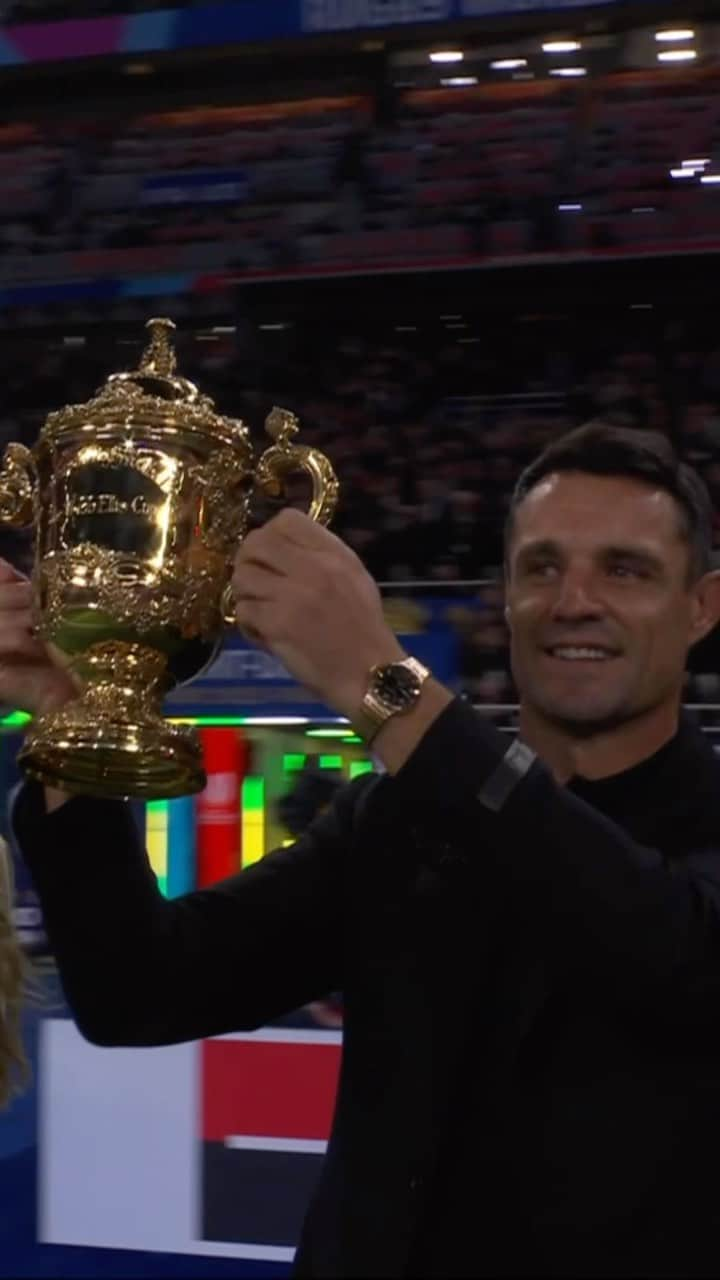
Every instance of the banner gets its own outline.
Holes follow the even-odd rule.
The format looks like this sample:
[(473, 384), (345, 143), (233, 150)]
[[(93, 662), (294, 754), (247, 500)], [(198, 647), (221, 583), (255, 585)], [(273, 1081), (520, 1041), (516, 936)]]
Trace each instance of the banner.
[[(43, 1245), (140, 1251), (160, 1256), (163, 1268), (149, 1269), (141, 1254), (135, 1264), (115, 1258), (83, 1268), (87, 1276), (213, 1276), (213, 1259), (226, 1259), (223, 1276), (286, 1276), (330, 1134), (341, 1055), (341, 1036), (337, 1031), (269, 1028), (192, 1043), (149, 1049), (100, 1049), (85, 1042), (70, 1021), (54, 1016), (45, 1021), (40, 1039), (39, 1072), (42, 1085), (38, 1233)], [(23, 1270), (22, 1275), (72, 1275), (72, 1265), (53, 1271)], [(238, 984), (254, 982), (252, 970), (233, 975)]]
[(587, 8), (605, 5), (617, 4), (619, 0), (459, 0), (458, 10), (455, 16), (462, 18), (480, 17), (541, 11), (556, 12), (579, 8)]
[(224, 3), (113, 16), (62, 21), (47, 21), (5, 26), (0, 31), (0, 67), (81, 58), (136, 55), (174, 50), (291, 39), (318, 33), (401, 27), (535, 11), (554, 12), (619, 4), (619, 0), (235, 0)]
[[(535, 11), (558, 11), (589, 6), (588, 0), (302, 0), (302, 29), (304, 33), (398, 26), (416, 24)], [(593, 5), (617, 3), (617, 0), (591, 0)]]
[(304, 33), (384, 27), (427, 22), (444, 21), (457, 16), (457, 0), (303, 0), (301, 23)]

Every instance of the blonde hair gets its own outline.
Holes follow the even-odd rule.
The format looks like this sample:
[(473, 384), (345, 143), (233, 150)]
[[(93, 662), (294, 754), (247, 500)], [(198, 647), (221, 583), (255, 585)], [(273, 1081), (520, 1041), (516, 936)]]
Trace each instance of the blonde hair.
[(29, 1068), (21, 1037), (21, 1014), (29, 976), (29, 965), (23, 952), (12, 920), (13, 883), (9, 851), (6, 842), (0, 838), (0, 1108), (4, 1107), (28, 1080)]

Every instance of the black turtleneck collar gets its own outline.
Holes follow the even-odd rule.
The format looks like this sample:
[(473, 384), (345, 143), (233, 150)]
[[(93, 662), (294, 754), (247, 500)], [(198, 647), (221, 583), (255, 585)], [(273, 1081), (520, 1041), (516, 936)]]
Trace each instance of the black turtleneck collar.
[(687, 712), (682, 712), (676, 735), (652, 755), (624, 772), (597, 780), (574, 777), (567, 784), (569, 790), (622, 826), (638, 841), (674, 853), (720, 843), (720, 758), (713, 749), (711, 742)]

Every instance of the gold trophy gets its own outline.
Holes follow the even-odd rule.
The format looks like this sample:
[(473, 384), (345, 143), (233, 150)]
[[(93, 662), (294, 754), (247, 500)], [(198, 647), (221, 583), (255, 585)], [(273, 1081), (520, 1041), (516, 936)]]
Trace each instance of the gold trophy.
[(275, 408), (265, 424), (274, 442), (255, 466), (249, 434), (243, 423), (217, 414), (213, 401), (177, 374), (170, 319), (149, 320), (150, 340), (137, 371), (113, 374), (91, 401), (50, 414), (32, 451), (20, 444), (8, 444), (0, 474), (0, 521), (16, 527), (34, 525), (33, 607), (38, 634), (58, 651), (78, 678), (79, 698), (31, 723), (19, 760), (27, 776), (75, 792), (106, 796), (169, 798), (200, 791), (206, 783), (199, 742), (193, 729), (163, 720), (162, 699), (170, 689), (193, 678), (214, 659), (231, 606), (230, 585), (235, 551), (246, 533), (253, 487), (277, 498), (289, 473), (308, 472), (314, 491), (309, 516), (327, 525), (338, 503), (338, 482), (328, 459), (316, 450), (290, 443), (299, 426), (293, 413)]

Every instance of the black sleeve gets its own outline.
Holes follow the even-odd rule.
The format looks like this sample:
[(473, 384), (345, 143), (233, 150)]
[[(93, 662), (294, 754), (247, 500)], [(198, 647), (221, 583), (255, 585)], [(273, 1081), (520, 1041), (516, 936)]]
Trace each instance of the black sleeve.
[(513, 895), (519, 897), (549, 960), (567, 975), (593, 979), (613, 1002), (672, 1019), (696, 1021), (698, 1016), (720, 1019), (720, 849), (700, 851), (670, 863), (658, 850), (638, 844), (621, 828), (577, 796), (556, 784), (550, 772), (527, 752), (519, 752), (515, 777), (507, 759), (509, 740), (458, 699), (444, 711), (392, 782), (392, 809), (419, 817), (438, 838), (464, 844), (471, 859), (491, 859)]
[(118, 802), (76, 797), (47, 815), (41, 788), (28, 782), (21, 791), (12, 817), (15, 832), (39, 893), (47, 931), (70, 1007), (83, 1035), (101, 1045), (158, 1045), (251, 1029), (343, 986), (342, 920), (346, 857), (355, 800), (367, 777), (343, 789), (334, 803), (293, 846), (274, 853), (229, 880), (174, 900), (165, 899), (157, 885), (128, 806)]

